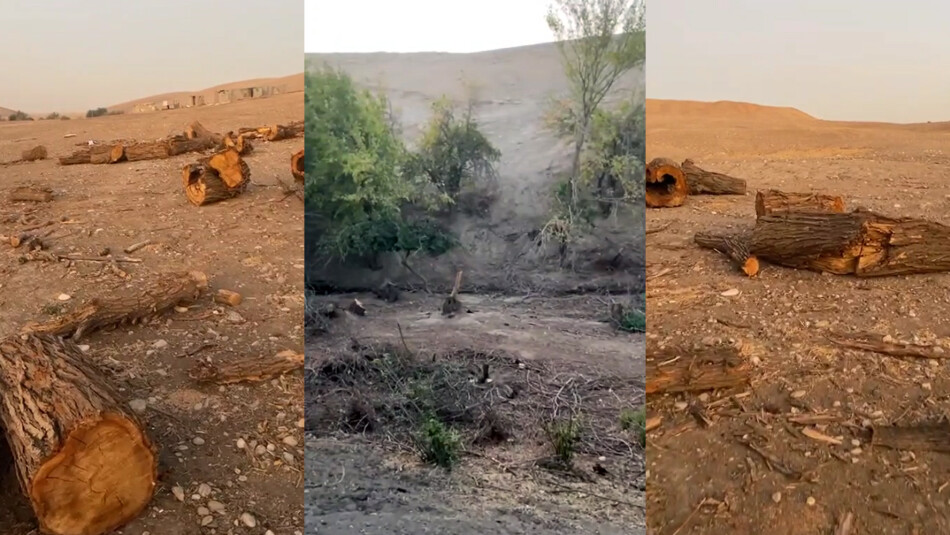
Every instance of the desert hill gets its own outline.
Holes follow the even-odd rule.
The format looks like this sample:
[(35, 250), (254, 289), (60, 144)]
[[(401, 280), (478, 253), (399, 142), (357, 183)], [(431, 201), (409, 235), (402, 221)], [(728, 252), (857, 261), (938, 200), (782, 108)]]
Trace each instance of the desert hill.
[(684, 100), (646, 99), (646, 108), (648, 120), (651, 115), (673, 116), (688, 119), (692, 117), (701, 117), (709, 119), (716, 118), (731, 120), (768, 120), (788, 122), (807, 122), (820, 120), (802, 111), (791, 107), (768, 106), (744, 102), (724, 101), (708, 102)]
[(109, 111), (131, 112), (136, 105), (166, 101), (179, 101), (183, 103), (193, 95), (199, 95), (204, 97), (207, 103), (213, 102), (215, 93), (220, 90), (228, 90), (258, 86), (282, 86), (286, 88), (286, 93), (304, 91), (304, 73), (297, 74), (281, 77), (252, 79), (232, 82), (196, 91), (181, 91), (158, 94), (108, 106)]

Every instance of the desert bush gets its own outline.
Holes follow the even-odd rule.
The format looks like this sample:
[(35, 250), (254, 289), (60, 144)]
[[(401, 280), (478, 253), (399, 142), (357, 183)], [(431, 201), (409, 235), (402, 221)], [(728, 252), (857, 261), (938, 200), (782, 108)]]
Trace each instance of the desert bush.
[(567, 418), (565, 419), (558, 419), (548, 422), (545, 428), (546, 433), (556, 459), (566, 466), (571, 466), (580, 441), (580, 424), (575, 418)]
[(60, 118), (62, 116), (57, 112), (53, 112), (49, 114), (43, 119), (50, 120), (55, 120)]
[(86, 116), (87, 118), (91, 118), (103, 116), (109, 113), (107, 108), (100, 107), (95, 109), (91, 109), (87, 111)]
[(462, 441), (459, 433), (452, 429), (442, 422), (434, 418), (429, 418), (424, 422), (418, 435), (416, 442), (424, 461), (450, 470), (459, 461), (462, 448)]
[(619, 323), (619, 327), (622, 331), (643, 333), (646, 332), (646, 315), (641, 311), (632, 309), (626, 311), (621, 317)]
[(471, 103), (460, 113), (450, 100), (444, 97), (432, 104), (432, 116), (426, 126), (416, 151), (409, 159), (408, 172), (421, 176), (436, 187), (444, 202), (454, 204), (458, 202), (460, 193), (465, 189), (472, 191), (492, 189), (497, 178), (494, 166), (500, 158), (501, 154), (480, 130)]
[(24, 112), (19, 110), (7, 116), (9, 121), (22, 121), (33, 120), (30, 116)]
[(640, 408), (639, 410), (629, 409), (622, 410), (620, 416), (620, 426), (622, 430), (635, 432), (638, 443), (643, 449), (646, 445), (646, 421), (645, 408)]

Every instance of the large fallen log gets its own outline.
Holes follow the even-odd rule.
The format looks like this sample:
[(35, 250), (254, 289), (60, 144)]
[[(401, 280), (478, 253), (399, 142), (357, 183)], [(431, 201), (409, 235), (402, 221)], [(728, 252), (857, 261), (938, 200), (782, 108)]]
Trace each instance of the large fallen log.
[(53, 194), (51, 189), (45, 187), (41, 188), (33, 186), (20, 186), (14, 188), (9, 194), (8, 199), (12, 202), (50, 202), (53, 198)]
[(14, 335), (0, 341), (0, 425), (11, 450), (21, 488), (31, 503), (42, 533), (61, 535), (101, 535), (121, 527), (139, 515), (152, 498), (157, 480), (156, 456), (142, 425), (129, 412), (96, 367), (70, 342), (47, 336)]
[(304, 171), (304, 155), (305, 149), (301, 149), (301, 150), (293, 154), (291, 158), (291, 170), (295, 181), (303, 183), (305, 174)]
[(302, 368), (304, 364), (304, 354), (287, 349), (272, 356), (258, 357), (248, 357), (216, 364), (200, 361), (194, 366), (190, 373), (191, 378), (198, 382), (203, 383), (227, 384), (243, 382), (258, 382), (282, 375)]
[(60, 165), (69, 165), (86, 164), (90, 163), (90, 152), (88, 148), (84, 149), (78, 150), (69, 155), (60, 157), (59, 160)]
[(656, 158), (647, 165), (645, 176), (645, 197), (647, 206), (656, 208), (663, 207), (675, 207), (680, 206), (684, 203), (689, 192), (689, 187), (682, 169), (672, 160), (665, 158)]
[(177, 135), (167, 138), (169, 150), (168, 151), (170, 156), (175, 156), (181, 154), (192, 152), (201, 152), (215, 148), (215, 142), (210, 138), (194, 138), (190, 139), (184, 135)]
[(868, 211), (856, 211), (849, 213), (805, 213), (793, 212), (759, 217), (751, 235), (750, 252), (760, 258), (779, 265), (835, 274), (853, 274), (862, 277), (925, 273), (950, 271), (950, 227), (931, 221), (909, 218), (893, 219)]
[(646, 394), (700, 391), (744, 386), (749, 382), (751, 371), (748, 362), (738, 354), (738, 351), (730, 347), (718, 347), (697, 351), (682, 349), (668, 349), (648, 353), (646, 365)]
[(756, 213), (757, 217), (779, 213), (796, 212), (823, 213), (827, 212), (834, 213), (842, 213), (846, 211), (842, 197), (821, 194), (786, 192), (772, 189), (757, 192), (755, 202)]
[(46, 147), (42, 145), (40, 145), (24, 151), (23, 151), (21, 155), (21, 161), (28, 162), (46, 159), (48, 155)]
[(125, 148), (125, 155), (127, 160), (131, 162), (136, 161), (167, 158), (171, 155), (168, 140), (163, 139), (158, 141), (134, 143)]
[(746, 180), (720, 173), (708, 171), (698, 167), (691, 159), (687, 159), (680, 165), (689, 187), (689, 195), (703, 194), (718, 195), (745, 195), (747, 188)]
[(192, 204), (199, 206), (232, 198), (244, 192), (250, 180), (250, 169), (235, 149), (231, 148), (217, 153), (196, 163), (185, 165), (182, 171), (183, 185), (187, 197)]
[(744, 273), (749, 277), (753, 277), (758, 274), (760, 267), (758, 259), (749, 252), (748, 242), (748, 238), (744, 236), (738, 236), (718, 235), (707, 233), (697, 233), (694, 237), (694, 241), (701, 247), (712, 249), (723, 254), (732, 260), (735, 265)]
[(119, 162), (125, 160), (125, 151), (123, 145), (119, 143), (113, 143), (109, 144), (95, 145), (89, 147), (90, 160), (89, 163), (96, 164), (107, 164)]
[(268, 127), (268, 131), (265, 135), (266, 140), (273, 142), (296, 137), (302, 135), (304, 132), (304, 121), (297, 121), (286, 125), (276, 125)]
[(121, 295), (94, 298), (50, 321), (29, 323), (22, 328), (21, 333), (44, 334), (68, 337), (78, 341), (84, 335), (101, 328), (129, 324), (135, 324), (163, 313), (179, 304), (196, 300), (207, 287), (207, 276), (199, 271), (157, 274), (151, 279), (140, 284), (134, 290)]

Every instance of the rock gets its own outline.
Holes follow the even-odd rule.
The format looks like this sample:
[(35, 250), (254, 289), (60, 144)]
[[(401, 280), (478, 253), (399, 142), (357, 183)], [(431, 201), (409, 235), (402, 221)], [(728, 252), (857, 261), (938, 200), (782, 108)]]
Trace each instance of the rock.
[(772, 501), (777, 504), (781, 501), (782, 497), (782, 493), (777, 491), (771, 495), (771, 497)]
[(69, 294), (61, 293), (58, 297), (57, 299), (60, 301), (67, 301), (71, 299), (71, 297)]
[(185, 497), (183, 488), (179, 486), (173, 486), (171, 490), (175, 498), (179, 501), (184, 501)]
[(811, 506), (815, 505), (816, 501), (814, 497), (809, 496), (806, 500), (806, 503), (810, 506)]
[(283, 438), (282, 442), (286, 445), (291, 447), (295, 447), (299, 444), (298, 443), (297, 439), (292, 436), (287, 436)]
[(129, 402), (129, 406), (134, 412), (139, 413), (144, 413), (147, 407), (147, 401), (144, 399), (137, 398), (139, 399), (134, 399)]
[(198, 492), (199, 496), (204, 497), (208, 497), (212, 491), (211, 486), (205, 483), (201, 483), (198, 488)]
[(210, 525), (213, 521), (213, 517), (210, 515), (206, 515), (201, 518), (200, 525), (202, 526), (206, 526)]
[(242, 438), (238, 438), (236, 442), (236, 447), (239, 449), (245, 449), (247, 445), (246, 441)]
[(257, 521), (255, 517), (251, 514), (247, 512), (245, 512), (240, 515), (240, 520), (244, 525), (248, 527), (253, 528), (257, 526)]
[(215, 500), (210, 500), (207, 504), (207, 506), (211, 511), (222, 514), (225, 512), (225, 508), (224, 504)]
[(194, 445), (198, 445), (199, 446), (205, 444), (205, 440), (201, 437), (195, 437), (192, 441)]
[(210, 514), (210, 510), (207, 508), (203, 506), (198, 506), (197, 511), (199, 516), (205, 516)]
[(726, 297), (732, 297), (737, 296), (741, 293), (738, 289), (734, 288), (721, 292), (721, 296)]

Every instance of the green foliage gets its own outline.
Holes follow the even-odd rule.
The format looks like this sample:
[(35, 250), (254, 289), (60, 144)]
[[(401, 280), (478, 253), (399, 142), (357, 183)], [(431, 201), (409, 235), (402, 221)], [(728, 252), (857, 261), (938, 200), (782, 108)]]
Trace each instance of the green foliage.
[(305, 136), (305, 189), (308, 231), (317, 233), (316, 245), (322, 256), (338, 259), (358, 259), (372, 266), (378, 254), (387, 252), (441, 254), (454, 247), (455, 240), (436, 223), (424, 217), (410, 217), (412, 206), (426, 204), (425, 193), (407, 167), (409, 155), (397, 132), (385, 98), (357, 88), (350, 77), (340, 71), (325, 69), (306, 75), (305, 114), (307, 125)]
[(22, 121), (33, 120), (30, 116), (24, 112), (20, 111), (16, 111), (8, 116), (9, 121)]
[(101, 108), (91, 109), (87, 111), (86, 116), (87, 118), (91, 118), (103, 116), (107, 115), (109, 113), (107, 108), (99, 107)]
[(434, 418), (429, 418), (423, 424), (417, 438), (417, 443), (424, 461), (450, 470), (459, 461), (462, 448), (462, 441), (460, 435), (440, 421)]
[(479, 182), (495, 178), (494, 164), (499, 160), (501, 154), (478, 128), (471, 103), (459, 117), (458, 111), (447, 98), (443, 98), (432, 104), (432, 117), (426, 126), (417, 151), (410, 160), (411, 172), (426, 178), (448, 200), (454, 203), (465, 186), (477, 186)]
[(584, 155), (582, 176), (585, 183), (592, 188), (601, 205), (601, 211), (606, 214), (614, 204), (621, 202), (642, 204), (644, 195), (644, 183), (642, 179), (644, 170), (645, 146), (645, 111), (642, 102), (635, 104), (632, 100), (624, 102), (617, 110), (598, 109), (593, 116), (590, 139)]
[(627, 409), (622, 410), (620, 416), (620, 425), (623, 430), (628, 431), (632, 431), (636, 433), (638, 442), (643, 449), (646, 445), (646, 421), (645, 408), (640, 408), (639, 410)]
[(556, 458), (558, 460), (566, 466), (570, 466), (580, 440), (580, 434), (581, 428), (579, 422), (573, 418), (568, 419), (554, 420), (547, 425), (545, 430), (550, 441)]
[(646, 317), (643, 312), (636, 310), (628, 310), (620, 319), (619, 328), (624, 331), (642, 333), (646, 332)]

